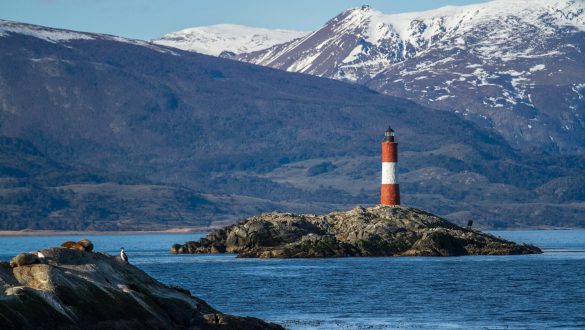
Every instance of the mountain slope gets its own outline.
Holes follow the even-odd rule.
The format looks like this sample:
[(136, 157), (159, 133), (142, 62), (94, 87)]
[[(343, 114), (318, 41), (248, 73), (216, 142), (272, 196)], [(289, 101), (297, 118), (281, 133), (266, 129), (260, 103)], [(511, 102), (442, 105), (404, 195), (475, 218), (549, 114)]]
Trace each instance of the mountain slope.
[(214, 214), (215, 205), (200, 195), (187, 188), (158, 184), (129, 173), (108, 173), (101, 170), (79, 166), (74, 166), (53, 160), (41, 153), (29, 142), (14, 138), (0, 137), (0, 218), (2, 222), (1, 228), (9, 230), (35, 229), (84, 230), (138, 230), (175, 228), (184, 226), (205, 227), (210, 224), (209, 217)]
[(268, 48), (276, 44), (284, 43), (304, 36), (306, 32), (295, 31), (291, 30), (256, 28), (239, 25), (227, 24), (219, 24), (217, 25), (189, 28), (167, 34), (152, 41), (153, 43), (161, 45), (168, 46), (209, 55), (232, 54), (237, 54), (256, 51)]
[[(474, 216), (482, 226), (583, 225), (583, 192), (570, 187), (573, 181), (584, 176), (583, 157), (522, 153), (510, 147), (501, 136), (447, 112), (432, 110), (400, 98), (382, 95), (361, 86), (299, 74), (113, 37), (59, 30), (11, 22), (11, 30), (0, 37), (0, 135), (28, 141), (41, 153), (52, 160), (80, 168), (94, 168), (103, 173), (132, 173), (133, 184), (161, 185), (186, 190), (187, 198), (176, 198), (182, 206), (202, 198), (184, 217), (187, 224), (200, 219), (216, 225), (268, 210), (319, 212), (342, 209), (360, 204), (375, 204), (378, 200), (381, 134), (390, 124), (396, 130), (400, 148), (400, 175), (405, 204), (426, 209), (460, 222)], [(34, 220), (52, 229), (55, 225), (42, 215), (30, 216), (19, 211), (12, 215), (26, 223)], [(56, 40), (46, 36), (71, 33), (86, 36)], [(83, 214), (72, 212), (71, 219), (86, 227)], [(134, 201), (129, 210), (119, 212), (127, 218), (136, 217)], [(96, 190), (111, 194), (119, 190), (97, 185)], [(151, 227), (164, 224), (164, 219), (148, 218)], [(100, 205), (100, 199), (81, 201), (90, 207)], [(164, 206), (174, 199), (161, 198), (157, 201)], [(557, 217), (539, 217), (552, 211)]]
[(435, 108), (454, 112), (485, 127), (494, 128), (515, 147), (526, 149), (536, 148), (550, 152), (581, 152), (585, 150), (585, 99), (582, 92), (585, 87), (585, 2), (578, 0), (526, 0), (508, 1), (499, 0), (486, 3), (459, 7), (447, 7), (426, 12), (386, 15), (365, 6), (348, 10), (331, 20), (322, 28), (300, 39), (274, 46), (268, 49), (239, 55), (236, 59), (289, 71), (304, 73), (363, 84), (383, 93), (408, 98)]

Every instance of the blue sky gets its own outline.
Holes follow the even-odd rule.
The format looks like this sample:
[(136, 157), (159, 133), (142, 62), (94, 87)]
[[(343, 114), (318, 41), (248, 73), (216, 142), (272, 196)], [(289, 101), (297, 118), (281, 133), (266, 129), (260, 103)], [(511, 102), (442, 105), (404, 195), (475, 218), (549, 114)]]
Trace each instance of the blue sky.
[(75, 30), (113, 34), (126, 37), (148, 40), (178, 30), (189, 27), (225, 23), (239, 24), (258, 27), (291, 29), (310, 31), (318, 28), (331, 18), (348, 8), (368, 4), (374, 8), (386, 13), (392, 13), (427, 10), (444, 6), (486, 2), (485, 0), (308, 0), (166, 0), (0, 0), (0, 18), (48, 26)]

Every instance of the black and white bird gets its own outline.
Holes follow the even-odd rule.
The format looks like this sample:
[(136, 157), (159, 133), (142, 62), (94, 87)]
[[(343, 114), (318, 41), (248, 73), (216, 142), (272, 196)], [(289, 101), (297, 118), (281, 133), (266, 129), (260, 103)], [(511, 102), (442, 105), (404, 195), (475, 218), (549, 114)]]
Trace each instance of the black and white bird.
[(120, 256), (123, 261), (127, 263), (128, 263), (128, 257), (124, 251), (124, 247), (121, 247)]

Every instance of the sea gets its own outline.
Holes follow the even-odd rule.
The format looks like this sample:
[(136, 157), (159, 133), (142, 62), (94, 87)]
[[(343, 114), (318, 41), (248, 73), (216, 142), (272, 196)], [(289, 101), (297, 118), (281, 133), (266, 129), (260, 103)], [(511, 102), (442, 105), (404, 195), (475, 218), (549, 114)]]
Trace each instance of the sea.
[(206, 233), (117, 235), (0, 237), (0, 260), (7, 261), (19, 252), (36, 250), (51, 246), (57, 246), (64, 241), (88, 238), (93, 241), (96, 250), (117, 255), (121, 246), (125, 247), (131, 263), (163, 283), (184, 287), (222, 312), (243, 316), (252, 316), (280, 324), (291, 329), (585, 329), (585, 230), (539, 230), (535, 231), (491, 231), (495, 235), (514, 241), (534, 244), (545, 250), (543, 255), (499, 256), (344, 258), (324, 259), (281, 259), (269, 260), (237, 258), (233, 255), (174, 255), (169, 252), (170, 245), (198, 239)]

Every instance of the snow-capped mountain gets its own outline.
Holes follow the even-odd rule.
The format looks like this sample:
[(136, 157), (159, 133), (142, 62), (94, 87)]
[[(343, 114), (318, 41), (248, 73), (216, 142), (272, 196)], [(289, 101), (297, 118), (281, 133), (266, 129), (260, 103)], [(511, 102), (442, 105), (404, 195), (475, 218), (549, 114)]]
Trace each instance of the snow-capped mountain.
[(347, 10), (331, 20), (320, 29), (300, 39), (277, 45), (265, 50), (238, 55), (237, 59), (284, 70), (304, 73), (364, 84), (383, 93), (410, 98), (424, 104), (458, 113), (485, 126), (495, 128), (515, 147), (534, 147), (550, 151), (585, 151), (585, 0), (497, 0), (492, 2), (458, 7), (451, 6), (425, 12), (386, 15), (367, 6)]
[(268, 48), (274, 45), (283, 43), (306, 36), (307, 32), (289, 30), (257, 28), (239, 25), (225, 24), (190, 28), (167, 34), (158, 39), (154, 39), (152, 42), (158, 44), (215, 56), (219, 55), (223, 52), (235, 54), (257, 51)]

